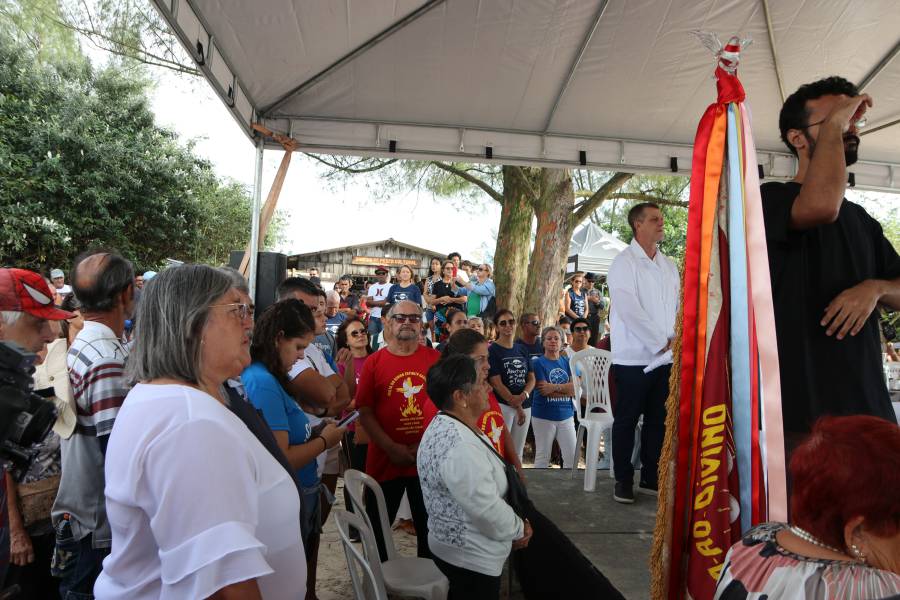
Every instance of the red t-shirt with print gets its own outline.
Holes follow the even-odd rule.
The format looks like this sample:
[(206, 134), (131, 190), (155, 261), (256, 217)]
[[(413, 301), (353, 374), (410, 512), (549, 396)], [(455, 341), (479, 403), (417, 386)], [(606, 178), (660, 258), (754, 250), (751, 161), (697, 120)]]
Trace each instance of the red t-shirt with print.
[[(408, 356), (397, 356), (384, 348), (369, 356), (363, 365), (356, 392), (356, 404), (358, 408), (369, 407), (383, 430), (394, 442), (408, 445), (418, 443), (429, 423), (437, 413), (437, 409), (428, 396), (425, 383), (428, 370), (441, 357), (438, 351), (419, 344), (415, 353)], [(373, 441), (368, 446), (365, 472), (380, 482), (387, 481), (401, 477), (417, 476), (416, 465), (398, 466), (391, 462), (386, 452)]]
[(502, 457), (506, 459), (505, 450), (505, 439), (508, 434), (500, 407), (492, 390), (488, 395), (489, 407), (479, 418), (477, 423), (480, 429), (491, 441), (493, 446)]

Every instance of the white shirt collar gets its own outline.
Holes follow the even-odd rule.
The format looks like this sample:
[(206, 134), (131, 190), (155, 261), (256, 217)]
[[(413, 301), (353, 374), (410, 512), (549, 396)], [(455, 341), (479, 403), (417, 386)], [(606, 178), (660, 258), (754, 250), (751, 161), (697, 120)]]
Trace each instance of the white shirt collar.
[(655, 263), (656, 257), (661, 256), (661, 251), (657, 246), (657, 251), (653, 258), (650, 257), (643, 248), (637, 241), (636, 238), (633, 238), (628, 248), (633, 252), (636, 257), (644, 259)]

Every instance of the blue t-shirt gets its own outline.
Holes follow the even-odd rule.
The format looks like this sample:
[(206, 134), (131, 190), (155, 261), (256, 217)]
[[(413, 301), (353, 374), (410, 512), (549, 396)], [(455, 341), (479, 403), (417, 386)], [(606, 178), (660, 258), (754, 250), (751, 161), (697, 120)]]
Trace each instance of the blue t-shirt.
[(417, 285), (411, 284), (405, 288), (396, 283), (392, 285), (387, 294), (386, 299), (389, 305), (394, 304), (398, 302), (407, 300), (421, 306), (422, 300), (422, 296), (421, 291)]
[[(254, 362), (240, 376), (248, 397), (253, 405), (262, 412), (265, 419), (272, 431), (287, 431), (289, 435), (289, 445), (295, 445), (307, 442), (311, 435), (311, 426), (306, 416), (291, 396), (287, 394), (281, 385), (262, 363)], [(311, 487), (318, 483), (316, 459), (297, 470), (298, 479), (303, 487)]]
[(588, 312), (587, 303), (587, 294), (583, 289), (581, 295), (576, 295), (571, 288), (567, 291), (570, 301), (570, 310), (580, 317), (586, 317)]
[[(536, 386), (533, 396), (532, 416), (546, 420), (561, 421), (574, 416), (574, 406), (572, 397), (557, 397), (547, 398), (540, 394)], [(533, 366), (537, 383), (543, 381), (553, 384), (567, 384), (571, 381), (569, 359), (563, 355), (554, 361), (542, 356), (534, 359)]]
[[(493, 343), (488, 348), (489, 359), (489, 377), (499, 375), (503, 384), (515, 395), (522, 393), (526, 385), (528, 373), (532, 371), (531, 360), (524, 348), (518, 344), (514, 344), (513, 348), (506, 348), (497, 343)], [(532, 403), (530, 398), (523, 403), (523, 408), (529, 408)], [(497, 394), (497, 401), (503, 404), (508, 404)]]
[(341, 312), (337, 312), (334, 317), (329, 317), (326, 321), (326, 330), (333, 335), (336, 335), (338, 329), (343, 322), (347, 319), (347, 315)]

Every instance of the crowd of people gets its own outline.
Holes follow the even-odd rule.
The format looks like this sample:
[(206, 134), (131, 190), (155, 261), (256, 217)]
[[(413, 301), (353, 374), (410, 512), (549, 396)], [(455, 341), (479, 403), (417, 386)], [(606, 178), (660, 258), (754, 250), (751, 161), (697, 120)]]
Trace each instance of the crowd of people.
[[(640, 489), (656, 492), (680, 285), (678, 268), (659, 248), (666, 229), (659, 205), (640, 202), (627, 215), (634, 238), (602, 277), (575, 271), (560, 292), (558, 314), (547, 323), (531, 311), (518, 315), (497, 304), (491, 264), (464, 262), (458, 253), (431, 260), (429, 276), (418, 282), (410, 266), (374, 268), (375, 281), (356, 290), (350, 275), (328, 285), (317, 270), (281, 281), (275, 302), (258, 316), (244, 276), (230, 268), (184, 264), (137, 275), (130, 261), (112, 251), (90, 250), (75, 259), (68, 274), (55, 267), (43, 275), (22, 269), (0, 269), (0, 338), (37, 355), (34, 388), (56, 406), (54, 429), (34, 446), (26, 469), (4, 473), (0, 507), (0, 590), (16, 585), (22, 598), (315, 598), (320, 534), (334, 503), (339, 475), (346, 467), (363, 471), (380, 484), (390, 523), (406, 509), (421, 557), (431, 559), (450, 582), (450, 598), (498, 598), (502, 566), (512, 551), (527, 549), (536, 533), (528, 513), (509, 495), (525, 483), (526, 440), (533, 437), (534, 467), (548, 468), (558, 447), (561, 467), (575, 466), (576, 378), (569, 359), (592, 346), (611, 352), (614, 422), (611, 443), (617, 503), (635, 503), (633, 453), (640, 422)], [(867, 100), (839, 81), (826, 80), (787, 99), (782, 134), (801, 159), (798, 183), (764, 189), (792, 488), (791, 523), (760, 525), (730, 550), (719, 581), (718, 597), (727, 600), (758, 592), (828, 588), (830, 597), (883, 597), (900, 592), (900, 431), (894, 423), (881, 372), (868, 363), (880, 348), (871, 314), (876, 301), (892, 303), (900, 296), (900, 259), (870, 217), (826, 185), (833, 211), (804, 192), (822, 176), (824, 161), (849, 163), (858, 140), (851, 118)], [(843, 267), (854, 276), (821, 290), (802, 266), (833, 261), (846, 237), (867, 246), (865, 264)], [(369, 489), (364, 504), (382, 559), (388, 558), (377, 504)], [(796, 367), (801, 356), (830, 356)], [(772, 576), (777, 568), (789, 569), (790, 578)], [(811, 393), (837, 376), (832, 389)], [(817, 330), (808, 327), (814, 304)], [(821, 236), (801, 235), (816, 226)], [(817, 300), (801, 292), (815, 287)]]

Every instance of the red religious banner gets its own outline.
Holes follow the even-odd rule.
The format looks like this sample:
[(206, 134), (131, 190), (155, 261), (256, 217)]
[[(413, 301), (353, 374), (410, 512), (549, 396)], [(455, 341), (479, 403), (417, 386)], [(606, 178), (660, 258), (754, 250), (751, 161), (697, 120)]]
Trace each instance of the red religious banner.
[(656, 600), (707, 600), (713, 598), (727, 552), (745, 530), (768, 518), (783, 519), (786, 504), (777, 354), (757, 344), (759, 339), (775, 340), (772, 304), (755, 153), (743, 88), (737, 77), (739, 54), (748, 41), (733, 38), (723, 46), (714, 35), (700, 33), (701, 40), (716, 53), (717, 101), (708, 107), (699, 124), (694, 144), (679, 333), (674, 349), (675, 360), (667, 409), (667, 434), (660, 462), (660, 498), (652, 558), (651, 596)]

